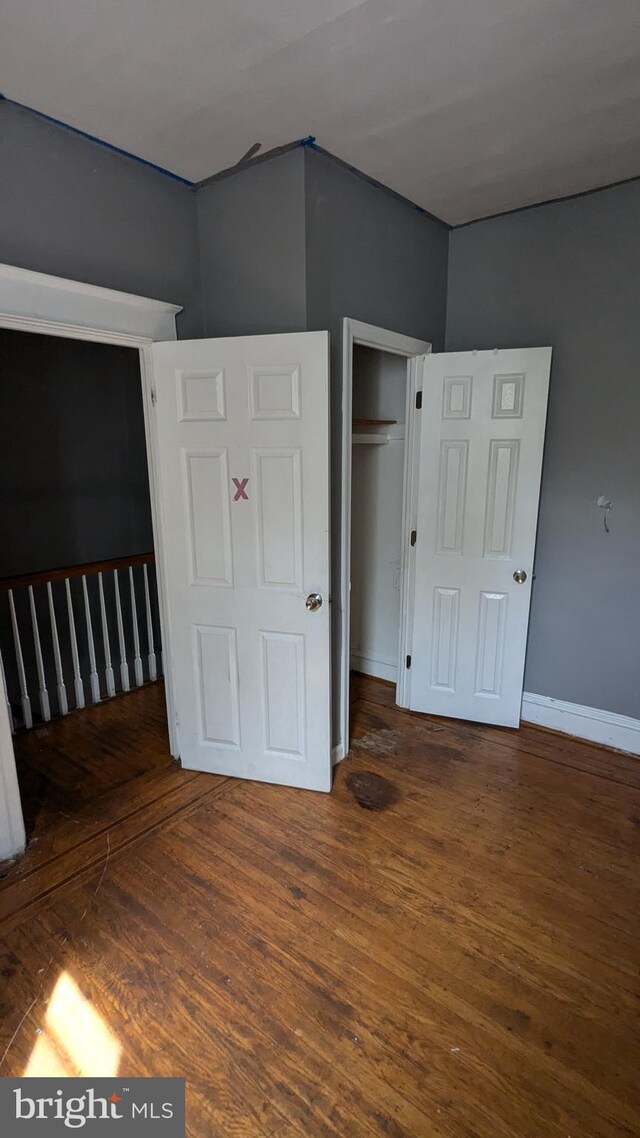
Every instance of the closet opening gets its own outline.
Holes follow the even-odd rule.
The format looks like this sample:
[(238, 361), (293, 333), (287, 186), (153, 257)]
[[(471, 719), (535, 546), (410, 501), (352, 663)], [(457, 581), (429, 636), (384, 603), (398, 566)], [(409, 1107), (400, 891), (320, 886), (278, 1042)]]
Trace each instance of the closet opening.
[(410, 665), (412, 540), (417, 504), (412, 499), (417, 456), (416, 415), (417, 377), (416, 358), (430, 352), (430, 344), (351, 320), (345, 320), (344, 348), (343, 457), (343, 582), (342, 679), (341, 751), (346, 754), (349, 748), (349, 702), (371, 684), (382, 683), (388, 687), (387, 698), (400, 706), (409, 706), (408, 670)]
[(407, 361), (403, 357), (357, 344), (353, 348), (351, 512), (351, 567), (350, 662), (351, 672), (384, 680), (396, 687), (398, 682), (403, 553), (403, 521), (407, 412)]

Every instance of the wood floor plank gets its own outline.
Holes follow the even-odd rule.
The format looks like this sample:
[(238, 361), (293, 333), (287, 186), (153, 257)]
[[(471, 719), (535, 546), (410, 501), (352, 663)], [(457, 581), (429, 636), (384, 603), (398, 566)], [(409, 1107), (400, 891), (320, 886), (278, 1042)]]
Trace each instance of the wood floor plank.
[[(391, 689), (373, 681), (354, 684), (352, 750), (336, 771), (333, 792), (323, 795), (187, 772), (172, 766), (140, 766), (140, 747), (162, 747), (162, 728), (153, 741), (155, 711), (135, 741), (129, 783), (123, 739), (116, 760), (117, 785), (108, 788), (99, 771), (78, 810), (60, 816), (66, 777), (53, 777), (54, 807), (42, 803), (40, 839), (2, 884), (6, 917), (0, 942), (1, 1074), (22, 1074), (52, 1030), (48, 1019), (60, 976), (67, 976), (121, 1047), (120, 1073), (186, 1075), (188, 1131), (191, 1138), (374, 1138), (616, 1138), (640, 1133), (638, 998), (640, 781), (634, 760), (530, 728), (512, 732), (410, 715), (393, 706)], [(99, 725), (78, 727), (75, 745), (66, 720), (64, 742), (50, 736), (51, 755), (74, 752), (70, 784), (90, 765)], [(357, 801), (358, 778), (385, 780), (393, 788), (384, 809), (364, 809)]]
[[(354, 674), (352, 686), (352, 715), (359, 716), (360, 711), (368, 705), (375, 705), (430, 726), (432, 730), (445, 732), (452, 738), (458, 738), (467, 742), (478, 739), (506, 749), (512, 754), (531, 754), (584, 774), (589, 773), (602, 778), (608, 778), (621, 785), (628, 785), (636, 789), (640, 788), (640, 761), (635, 757), (554, 731), (523, 722), (518, 729), (499, 727), (426, 715), (397, 708), (395, 704), (395, 687), (390, 682)], [(358, 734), (358, 726), (352, 724), (352, 734)]]
[[(460, 985), (460, 971), (465, 963), (455, 951), (455, 942), (443, 946), (441, 936), (436, 944), (412, 943), (408, 962), (409, 970), (419, 962), (425, 975), (429, 975), (431, 996), (439, 986), (443, 1006), (452, 1004), (464, 1018), (465, 1009), (453, 995), (459, 987), (461, 996), (477, 1025), (484, 1016), (484, 1027), (491, 1026), (486, 1017), (498, 1020), (498, 1026), (509, 1031), (521, 1029), (529, 1038), (538, 1030), (540, 1047), (550, 1042), (547, 1037), (542, 1038), (544, 1009), (539, 992), (535, 987), (523, 996), (523, 984), (514, 985), (508, 974), (501, 973), (499, 967), (487, 967), (487, 959), (483, 962), (477, 950), (478, 927), (471, 928), (472, 935), (467, 941), (459, 925), (456, 931), (464, 949), (473, 974)], [(385, 945), (383, 941), (384, 931), (367, 928), (367, 919), (374, 926), (380, 905), (372, 915), (365, 896), (358, 896), (355, 885), (348, 882), (341, 893), (345, 899), (353, 897), (356, 906), (357, 918), (351, 913), (345, 924), (353, 940), (354, 929), (360, 932), (359, 940), (354, 942), (363, 945), (374, 938), (378, 955), (382, 958), (387, 951), (388, 967), (397, 972), (400, 968), (404, 938), (396, 933)], [(631, 1029), (616, 1040), (612, 1039), (609, 1003), (609, 1014), (606, 1026), (586, 1020), (584, 1014), (577, 1011), (573, 1016), (570, 1006), (564, 1016), (564, 1029), (571, 1027), (573, 1032), (588, 1026), (594, 1044), (599, 1043), (601, 1047), (595, 1047), (590, 1072), (592, 1076), (602, 1068), (602, 1047), (608, 1045), (614, 1048), (613, 1054), (619, 1054), (617, 1044), (623, 1051), (635, 1041)], [(272, 875), (277, 863), (275, 850), (270, 847), (268, 863), (271, 871), (271, 889), (268, 895), (270, 904), (277, 879)], [(236, 827), (233, 842), (222, 843), (225, 851), (238, 847), (238, 831)], [(244, 847), (237, 869), (247, 866), (250, 855)], [(189, 830), (197, 825), (204, 811), (198, 811), (191, 816)], [(218, 814), (228, 807), (228, 800), (222, 800), (211, 808)], [(384, 894), (384, 882), (376, 880), (376, 900)], [(324, 883), (335, 878), (327, 872), (318, 886), (319, 891), (327, 887)], [(554, 998), (545, 1002), (558, 1014)], [(393, 907), (398, 912), (403, 912), (403, 906), (399, 902)], [(441, 958), (448, 960), (447, 968), (442, 970)], [(502, 1000), (509, 1000), (504, 1006), (498, 1002), (502, 991)], [(185, 860), (192, 855), (184, 851), (181, 860)], [(334, 916), (337, 931), (340, 927), (341, 921)], [(624, 1091), (629, 1092), (633, 1084), (626, 1083)], [(295, 842), (294, 835), (289, 833), (289, 843)], [(261, 840), (266, 840), (264, 831), (260, 831)], [(419, 992), (414, 992), (413, 999), (419, 999)], [(432, 947), (437, 948), (434, 960)], [(338, 898), (340, 894), (340, 884), (338, 880)], [(417, 921), (413, 927), (421, 928)], [(252, 826), (256, 818), (254, 810)], [(447, 991), (446, 999), (441, 995)]]
[(177, 771), (171, 793), (155, 797), (138, 809), (130, 811), (106, 831), (102, 831), (71, 847), (63, 854), (48, 861), (44, 873), (36, 872), (8, 881), (0, 894), (0, 933), (20, 922), (58, 891), (89, 877), (132, 844), (139, 841), (160, 826), (166, 827), (205, 798), (221, 792), (225, 780), (202, 775), (179, 780)]
[(168, 741), (164, 684), (160, 681), (89, 707), (15, 735), (14, 748), (27, 834), (30, 839), (39, 838), (52, 826), (119, 786), (127, 784), (137, 775), (173, 766)]

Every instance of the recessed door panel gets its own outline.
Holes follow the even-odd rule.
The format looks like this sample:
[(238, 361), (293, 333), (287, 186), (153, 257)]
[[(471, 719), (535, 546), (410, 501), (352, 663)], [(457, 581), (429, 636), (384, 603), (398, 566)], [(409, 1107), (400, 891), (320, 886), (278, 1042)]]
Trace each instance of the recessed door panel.
[(484, 553), (486, 557), (511, 558), (514, 517), (520, 448), (520, 440), (501, 440), (491, 439), (489, 447), (489, 468), (485, 517), (485, 532)]
[(255, 530), (259, 585), (264, 588), (293, 589), (301, 591), (303, 574), (301, 456), (299, 448), (270, 448), (253, 452), (253, 481), (257, 516)]
[(303, 636), (264, 631), (260, 633), (261, 643), (265, 746), (268, 751), (298, 759), (305, 758), (305, 644)]
[(462, 553), (466, 489), (468, 452), (469, 445), (467, 440), (445, 440), (441, 442), (440, 453), (439, 487), (438, 500), (438, 530), (437, 553), (458, 554)]
[(301, 415), (300, 364), (299, 365), (249, 367), (249, 391), (250, 413), (252, 419), (297, 419)]
[(222, 420), (226, 418), (225, 403), (224, 372), (220, 370), (198, 372), (182, 371), (177, 372), (178, 417), (181, 422), (192, 421)]
[(522, 418), (524, 406), (525, 374), (504, 375), (500, 374), (494, 376), (493, 419), (508, 418)]
[(228, 458), (226, 449), (209, 451), (201, 450), (184, 450), (182, 468), (188, 519), (188, 541), (192, 584), (231, 586), (233, 582), (229, 496)]
[(237, 641), (235, 629), (205, 626), (196, 626), (194, 630), (195, 640), (196, 670), (200, 708), (200, 736), (203, 743), (221, 747), (239, 749), (240, 742)]
[(437, 587), (434, 590), (433, 607), (433, 619), (432, 664), (431, 686), (443, 691), (454, 692), (455, 686), (460, 590)]
[(476, 658), (475, 694), (499, 699), (501, 689), (505, 633), (507, 616), (508, 598), (506, 594), (482, 592), (480, 598)]
[(472, 376), (445, 376), (443, 383), (443, 400), (442, 419), (449, 419), (462, 418), (469, 419), (471, 411), (472, 387)]

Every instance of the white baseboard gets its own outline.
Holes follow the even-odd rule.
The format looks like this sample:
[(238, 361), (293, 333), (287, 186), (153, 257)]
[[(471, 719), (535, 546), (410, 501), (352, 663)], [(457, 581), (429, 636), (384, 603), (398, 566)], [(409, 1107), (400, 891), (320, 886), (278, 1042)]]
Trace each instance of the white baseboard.
[(351, 653), (351, 668), (367, 675), (397, 683), (397, 665), (385, 658), (355, 653)]
[(522, 720), (549, 728), (599, 744), (608, 746), (635, 755), (640, 755), (640, 720), (599, 709), (579, 705), (532, 693), (524, 692), (522, 704)]

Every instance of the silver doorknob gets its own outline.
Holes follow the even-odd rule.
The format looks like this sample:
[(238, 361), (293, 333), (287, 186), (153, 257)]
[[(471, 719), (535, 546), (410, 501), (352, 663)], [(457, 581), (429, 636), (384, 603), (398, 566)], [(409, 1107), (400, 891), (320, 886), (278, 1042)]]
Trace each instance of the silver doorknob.
[(521, 584), (527, 581), (527, 574), (524, 570), (520, 569), (513, 572), (513, 578), (516, 583)]
[(321, 595), (317, 593), (310, 593), (306, 599), (306, 608), (311, 611), (314, 612), (320, 609), (323, 603), (323, 599)]

